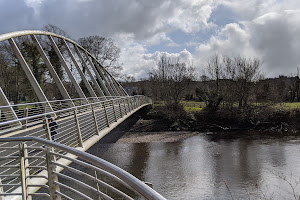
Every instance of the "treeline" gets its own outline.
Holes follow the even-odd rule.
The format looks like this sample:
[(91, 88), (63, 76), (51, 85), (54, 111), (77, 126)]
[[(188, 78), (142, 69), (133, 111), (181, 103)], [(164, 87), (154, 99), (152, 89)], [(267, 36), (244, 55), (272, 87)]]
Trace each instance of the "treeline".
[[(0, 43), (0, 86), (10, 101), (14, 102), (16, 104), (22, 102), (34, 102), (38, 100), (16, 56), (7, 41)], [(23, 36), (15, 39), (16, 44), (20, 50), (27, 63), (40, 86), (49, 99), (63, 99), (53, 80), (37, 48), (29, 36)], [(122, 68), (118, 61), (120, 53), (120, 49), (117, 47), (112, 39), (96, 35), (80, 38), (75, 41), (86, 49), (115, 77), (121, 79), (125, 77), (121, 72)], [(46, 36), (36, 36), (59, 77), (70, 94), (71, 98), (76, 98), (78, 96), (67, 75), (56, 53), (49, 40)], [(44, 31), (52, 32), (69, 38), (71, 37), (65, 31), (54, 25), (49, 24), (43, 27)], [(68, 55), (63, 40), (53, 37), (58, 47), (64, 56), (68, 58)], [(89, 96), (81, 79), (79, 77), (79, 82), (84, 92)], [(76, 76), (75, 68), (72, 64), (69, 66)], [(86, 71), (83, 67), (83, 72), (86, 73)]]
[(151, 96), (154, 101), (164, 101), (167, 103), (174, 103), (178, 104), (181, 100), (189, 100), (205, 102), (209, 108), (216, 109), (220, 106), (225, 107), (237, 107), (241, 109), (254, 104), (254, 103), (267, 104), (286, 102), (295, 102), (300, 101), (300, 80), (298, 75), (292, 76), (281, 76), (274, 78), (264, 78), (261, 68), (262, 62), (256, 58), (250, 58), (239, 56), (230, 57), (216, 54), (210, 58), (207, 62), (205, 75), (198, 76), (195, 71), (195, 68), (186, 64), (178, 59), (170, 58), (162, 56), (156, 67), (151, 72), (148, 79), (143, 81), (128, 83), (124, 83), (124, 87), (136, 89), (135, 93)]
[[(292, 102), (299, 101), (299, 77), (295, 76), (291, 77), (281, 76), (277, 78), (271, 78), (265, 79), (261, 70), (261, 61), (256, 58), (250, 58), (239, 56), (229, 57), (216, 54), (207, 61), (206, 74), (197, 79), (194, 68), (184, 63), (177, 59), (173, 59), (163, 56), (151, 73), (148, 80), (127, 84), (127, 88), (135, 88), (137, 93), (141, 93), (152, 97), (155, 103), (154, 107), (148, 112), (148, 118), (152, 119), (156, 122), (153, 131), (170, 130), (215, 131), (252, 130), (279, 132), (285, 131), (291, 134), (296, 133), (300, 128), (299, 122), (300, 109), (295, 109), (289, 110), (277, 109), (273, 104), (281, 102)], [(206, 106), (202, 109), (194, 109), (199, 111), (186, 112), (184, 108), (184, 104), (183, 100), (187, 101), (191, 100), (205, 102)]]

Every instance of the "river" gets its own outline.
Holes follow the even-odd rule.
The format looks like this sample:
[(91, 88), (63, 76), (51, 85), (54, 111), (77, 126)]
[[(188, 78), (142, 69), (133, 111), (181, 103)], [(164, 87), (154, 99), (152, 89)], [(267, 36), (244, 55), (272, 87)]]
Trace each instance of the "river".
[(197, 135), (174, 142), (125, 143), (114, 143), (101, 157), (110, 162), (124, 169), (140, 179), (152, 183), (154, 189), (168, 199), (174, 200), (179, 199), (189, 200), (208, 199), (292, 199), (299, 198), (300, 192), (300, 184), (296, 187), (300, 180), (300, 139), (296, 138), (272, 139), (247, 139), (219, 140), (215, 141), (204, 135)]

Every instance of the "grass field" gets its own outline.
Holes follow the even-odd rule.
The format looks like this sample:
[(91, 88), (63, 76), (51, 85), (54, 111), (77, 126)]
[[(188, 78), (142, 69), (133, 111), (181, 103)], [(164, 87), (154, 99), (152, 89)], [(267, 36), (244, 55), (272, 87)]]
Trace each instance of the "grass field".
[[(205, 102), (189, 101), (181, 101), (180, 104), (182, 104), (186, 112), (192, 113), (201, 111), (206, 106)], [(272, 105), (269, 105), (275, 109), (288, 110), (296, 109), (300, 109), (300, 102), (285, 102), (281, 103), (276, 103)], [(165, 105), (164, 101), (158, 101), (153, 104), (154, 107), (160, 106), (164, 106)], [(257, 103), (254, 105), (262, 105), (261, 103)], [(237, 103), (236, 106), (238, 105)]]
[[(202, 110), (205, 106), (205, 102), (188, 101), (181, 101), (180, 104), (182, 104), (186, 112), (198, 112)], [(156, 107), (163, 106), (165, 105), (164, 101), (157, 101), (153, 103), (153, 106)]]
[(206, 105), (205, 106), (205, 102), (188, 101), (181, 101), (182, 106), (183, 105), (186, 112), (198, 112), (202, 110)]
[(283, 103), (278, 103), (274, 105), (274, 108), (286, 110), (293, 109), (299, 109), (300, 107), (300, 102), (285, 102)]

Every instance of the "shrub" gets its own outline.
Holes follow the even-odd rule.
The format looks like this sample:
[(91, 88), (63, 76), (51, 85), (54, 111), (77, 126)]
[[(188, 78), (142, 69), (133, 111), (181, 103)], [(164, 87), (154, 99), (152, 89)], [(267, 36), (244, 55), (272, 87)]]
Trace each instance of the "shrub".
[(187, 113), (184, 109), (183, 105), (177, 104), (168, 104), (164, 106), (157, 106), (152, 109), (148, 114), (149, 118), (162, 121), (160, 122), (163, 123), (167, 123), (170, 128), (171, 129), (175, 130), (182, 129), (187, 129), (191, 127), (193, 122), (192, 116)]

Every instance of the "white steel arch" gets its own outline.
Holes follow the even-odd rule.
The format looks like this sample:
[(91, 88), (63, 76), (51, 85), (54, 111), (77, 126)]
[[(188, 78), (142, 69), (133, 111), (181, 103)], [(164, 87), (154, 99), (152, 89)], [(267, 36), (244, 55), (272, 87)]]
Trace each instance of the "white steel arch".
[[(53, 33), (44, 31), (32, 30), (26, 30), (24, 31), (18, 31), (0, 35), (0, 42), (4, 41), (8, 41), (28, 79), (34, 91), (40, 102), (48, 102), (48, 99), (44, 92), (40, 86), (30, 68), (24, 58), (19, 48), (15, 43), (15, 39), (24, 36), (30, 36), (32, 42), (36, 47), (51, 75), (60, 93), (64, 99), (71, 99), (69, 92), (66, 89), (42, 47), (41, 44), (36, 36), (38, 35), (47, 38), (59, 59), (68, 77), (75, 89), (79, 97), (87, 101), (87, 95), (97, 99), (98, 97), (117, 96), (129, 96), (123, 88), (92, 54), (74, 41), (66, 37)], [(86, 95), (77, 81), (75, 76), (69, 67), (70, 65), (75, 66), (85, 87), (89, 91)], [(66, 60), (62, 52), (57, 45), (54, 38), (59, 38), (66, 49), (71, 61), (69, 62)], [(1, 101), (3, 105), (10, 105), (2, 91)], [(91, 80), (91, 83), (87, 79), (86, 75), (81, 71), (84, 66), (87, 73)], [(48, 111), (54, 111), (49, 103), (47, 105)], [(73, 54), (70, 48), (70, 43), (76, 53), (77, 54)], [(80, 64), (75, 58), (75, 56), (80, 59)], [(74, 104), (71, 100), (71, 103), (74, 107)], [(92, 82), (94, 89), (91, 84)]]

